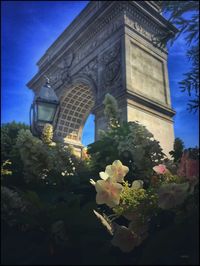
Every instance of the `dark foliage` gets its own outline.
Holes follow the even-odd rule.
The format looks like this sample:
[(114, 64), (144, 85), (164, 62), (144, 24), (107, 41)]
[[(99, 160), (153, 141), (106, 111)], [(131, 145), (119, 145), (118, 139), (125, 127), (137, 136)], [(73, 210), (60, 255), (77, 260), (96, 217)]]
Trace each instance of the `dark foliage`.
[(170, 155), (174, 158), (174, 162), (176, 163), (180, 162), (180, 160), (182, 156), (184, 148), (184, 144), (182, 140), (180, 138), (176, 138), (174, 142), (174, 148), (173, 146), (174, 150), (172, 151), (170, 151)]
[(190, 112), (193, 111), (195, 112), (199, 110), (199, 1), (158, 1), (162, 7), (162, 11), (170, 15), (169, 20), (172, 23), (179, 29), (179, 33), (175, 37), (163, 35), (159, 36), (160, 44), (165, 46), (169, 39), (171, 37), (171, 45), (181, 34), (185, 33), (185, 40), (188, 47), (187, 52), (186, 50), (186, 55), (191, 63), (191, 67), (189, 71), (184, 74), (184, 79), (179, 82), (182, 93), (183, 92), (187, 91), (190, 98), (188, 103), (188, 109)]

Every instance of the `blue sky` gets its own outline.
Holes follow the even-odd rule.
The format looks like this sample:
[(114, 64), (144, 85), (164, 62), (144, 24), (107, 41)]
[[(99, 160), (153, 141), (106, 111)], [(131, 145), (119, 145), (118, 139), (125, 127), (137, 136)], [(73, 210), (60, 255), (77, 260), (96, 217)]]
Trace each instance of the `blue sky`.
[[(88, 3), (88, 1), (3, 1), (1, 10), (2, 30), (1, 42), (2, 52), (2, 77), (1, 100), (1, 122), (4, 123), (13, 121), (29, 123), (29, 109), (33, 98), (33, 94), (25, 85), (37, 72), (37, 68), (36, 63), (46, 50)], [(189, 113), (186, 109), (187, 108), (188, 94), (180, 92), (178, 83), (183, 78), (183, 74), (189, 69), (189, 63), (185, 55), (186, 47), (182, 35), (176, 41), (169, 51), (168, 67), (169, 71), (169, 80), (170, 84), (172, 105), (176, 112), (174, 119), (175, 136), (183, 139), (186, 147), (192, 147), (199, 144), (198, 141), (199, 138), (198, 113), (194, 114)], [(90, 116), (87, 121), (83, 133), (83, 144), (86, 145), (94, 141), (94, 117)]]

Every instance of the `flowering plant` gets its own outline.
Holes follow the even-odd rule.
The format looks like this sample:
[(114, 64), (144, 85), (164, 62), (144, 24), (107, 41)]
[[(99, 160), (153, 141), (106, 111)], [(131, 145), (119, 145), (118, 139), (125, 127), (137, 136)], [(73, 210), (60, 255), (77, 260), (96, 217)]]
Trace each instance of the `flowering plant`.
[(51, 124), (45, 124), (42, 135), (42, 139), (39, 139), (33, 136), (29, 130), (20, 130), (16, 142), (16, 146), (19, 150), (20, 156), (23, 163), (24, 177), (26, 183), (37, 183), (49, 185), (62, 185), (66, 183), (65, 181), (68, 176), (74, 176), (78, 162), (76, 158), (72, 153), (70, 149), (65, 145), (61, 143), (56, 143), (52, 141), (53, 136), (53, 132)]
[[(194, 186), (199, 182), (196, 181), (194, 185), (187, 176), (175, 175), (170, 172), (166, 167), (167, 166), (161, 164), (153, 167), (155, 173), (152, 177), (150, 182), (145, 183), (141, 180), (134, 180), (131, 185), (128, 181), (123, 180), (129, 171), (128, 167), (123, 165), (120, 160), (116, 160), (110, 165), (106, 166), (105, 171), (98, 173), (101, 179), (96, 181), (90, 178), (90, 182), (95, 188), (97, 193), (96, 196), (96, 203), (99, 205), (105, 204), (112, 210), (112, 214), (106, 215), (105, 213), (101, 214), (94, 210), (95, 214), (113, 237), (111, 242), (114, 246), (119, 247), (122, 252), (129, 252), (142, 243), (148, 236), (148, 231), (152, 218), (157, 215), (161, 211), (171, 210), (175, 212), (183, 205), (194, 190)], [(195, 172), (196, 178), (195, 180), (198, 180), (197, 172)], [(119, 221), (124, 221), (124, 224), (120, 225)]]

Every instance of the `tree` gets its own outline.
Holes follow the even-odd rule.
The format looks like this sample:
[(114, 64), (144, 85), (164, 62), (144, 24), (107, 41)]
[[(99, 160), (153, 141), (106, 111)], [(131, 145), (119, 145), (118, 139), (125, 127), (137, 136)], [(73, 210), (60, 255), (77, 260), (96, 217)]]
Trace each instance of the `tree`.
[(16, 123), (14, 120), (13, 122), (4, 124), (1, 125), (1, 157), (2, 161), (4, 161), (8, 159), (10, 159), (13, 148), (16, 142), (17, 136), (20, 130), (23, 129), (29, 129), (29, 126), (24, 124), (25, 123)]
[(170, 155), (174, 158), (174, 162), (177, 163), (179, 162), (182, 156), (184, 149), (184, 145), (183, 141), (179, 138), (176, 138), (174, 142), (174, 148), (173, 146), (174, 150), (172, 151), (170, 151)]
[[(188, 103), (188, 109), (190, 112), (193, 111), (195, 112), (199, 110), (199, 1), (158, 1), (162, 8), (162, 12), (169, 15), (169, 21), (175, 25), (179, 29), (179, 33), (171, 40), (171, 45), (181, 34), (185, 33), (185, 40), (188, 47), (187, 52), (186, 50), (186, 55), (191, 63), (191, 67), (189, 71), (183, 75), (185, 76), (183, 80), (179, 82), (181, 91), (183, 92), (187, 91), (189, 96), (189, 97), (193, 97)], [(162, 36), (160, 40), (162, 45), (164, 45), (167, 43), (169, 36)]]

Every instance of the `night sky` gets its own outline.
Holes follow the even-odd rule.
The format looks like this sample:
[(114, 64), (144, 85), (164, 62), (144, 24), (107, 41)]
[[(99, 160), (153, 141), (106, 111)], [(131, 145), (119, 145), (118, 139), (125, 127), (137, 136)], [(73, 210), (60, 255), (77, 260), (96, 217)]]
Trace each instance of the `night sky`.
[[(88, 1), (15, 1), (3, 1), (1, 10), (2, 14), (2, 32), (1, 40), (2, 54), (2, 66), (1, 117), (1, 123), (4, 123), (13, 121), (29, 123), (29, 110), (33, 97), (33, 93), (26, 87), (26, 83), (37, 73), (37, 68), (36, 63), (48, 48), (78, 14), (87, 5)], [(184, 142), (186, 147), (192, 147), (199, 145), (198, 140), (199, 133), (198, 128), (198, 113), (194, 114), (187, 111), (188, 94), (180, 92), (178, 82), (183, 79), (183, 74), (186, 73), (190, 65), (186, 56), (186, 48), (184, 36), (180, 36), (169, 50), (168, 66), (172, 105), (176, 112), (174, 119), (175, 136), (181, 138)], [(83, 137), (83, 144), (86, 145), (94, 141), (94, 118), (91, 114), (88, 119), (84, 128)]]

